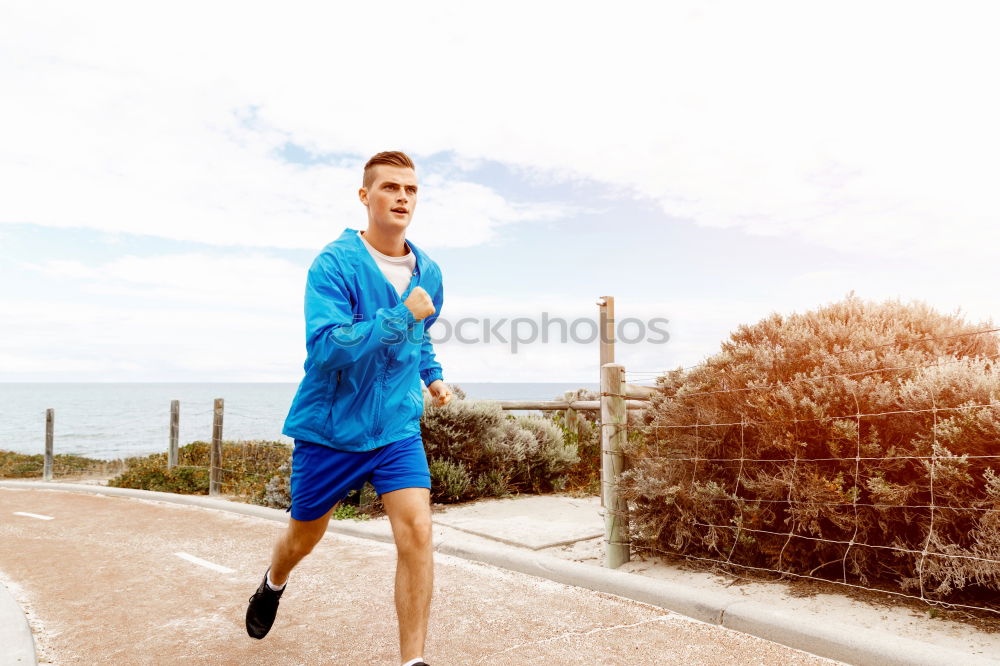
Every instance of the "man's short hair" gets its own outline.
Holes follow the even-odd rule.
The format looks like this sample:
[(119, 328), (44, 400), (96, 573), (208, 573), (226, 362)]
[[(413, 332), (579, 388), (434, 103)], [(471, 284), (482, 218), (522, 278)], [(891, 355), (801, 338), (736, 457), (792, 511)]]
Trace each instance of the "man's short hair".
[(378, 165), (384, 165), (405, 168), (415, 169), (414, 164), (409, 156), (400, 151), (387, 151), (377, 153), (368, 160), (364, 167), (363, 182), (363, 187), (368, 188), (371, 186), (374, 180), (374, 167)]

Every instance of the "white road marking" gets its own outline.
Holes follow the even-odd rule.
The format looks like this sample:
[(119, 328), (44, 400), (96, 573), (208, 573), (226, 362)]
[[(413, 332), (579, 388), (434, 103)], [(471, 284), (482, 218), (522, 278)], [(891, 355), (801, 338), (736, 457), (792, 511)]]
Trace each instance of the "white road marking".
[(190, 562), (213, 570), (222, 573), (235, 573), (235, 570), (219, 565), (197, 557), (184, 552), (176, 552), (175, 555), (182, 559), (186, 560)]
[(51, 516), (25, 512), (13, 512), (14, 515), (16, 515), (34, 518), (42, 520), (52, 520), (55, 518)]

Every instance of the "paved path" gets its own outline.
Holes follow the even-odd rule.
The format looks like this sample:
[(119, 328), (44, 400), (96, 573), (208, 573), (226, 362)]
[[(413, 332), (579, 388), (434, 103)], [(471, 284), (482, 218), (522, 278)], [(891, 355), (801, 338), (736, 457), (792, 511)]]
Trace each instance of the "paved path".
[[(11, 582), (16, 597), (29, 612), (42, 664), (398, 664), (392, 585), (395, 555), (392, 545), (329, 534), (293, 574), (272, 633), (261, 642), (247, 637), (242, 623), (247, 599), (260, 581), (273, 539), (283, 527), (276, 522), (195, 507), (56, 491), (0, 488), (0, 577)], [(437, 554), (435, 593), (426, 659), (437, 666), (448, 664), (829, 664), (833, 662), (719, 627), (703, 624), (647, 605)], [(205, 561), (201, 565), (177, 552)]]

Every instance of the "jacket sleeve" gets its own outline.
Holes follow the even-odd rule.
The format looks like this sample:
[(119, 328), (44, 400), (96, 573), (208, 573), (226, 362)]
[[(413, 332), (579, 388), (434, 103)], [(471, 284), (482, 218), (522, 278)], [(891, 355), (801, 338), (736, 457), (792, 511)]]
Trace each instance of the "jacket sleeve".
[(436, 311), (425, 320), (420, 358), (420, 377), (428, 387), (433, 382), (443, 378), (441, 365), (437, 362), (428, 329), (437, 319), (440, 314), (443, 303), (443, 282), (439, 287), (436, 294), (431, 297)]
[(309, 271), (306, 284), (305, 307), (307, 361), (328, 372), (346, 367), (373, 353), (405, 339), (407, 329), (412, 328), (415, 319), (403, 303), (390, 308), (379, 308), (372, 320), (355, 322), (352, 307), (351, 291), (343, 274), (332, 260), (321, 255), (314, 262)]

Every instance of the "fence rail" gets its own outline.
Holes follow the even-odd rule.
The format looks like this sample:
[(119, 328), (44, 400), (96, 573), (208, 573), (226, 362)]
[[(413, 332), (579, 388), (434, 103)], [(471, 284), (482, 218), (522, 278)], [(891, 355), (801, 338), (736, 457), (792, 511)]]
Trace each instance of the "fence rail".
[[(573, 410), (578, 411), (593, 411), (600, 412), (602, 408), (600, 400), (547, 401), (530, 401), (502, 400), (500, 401), (488, 401), (498, 403), (503, 410), (516, 410), (559, 411)], [(626, 408), (637, 410), (644, 409), (649, 406), (644, 400), (626, 400)]]

